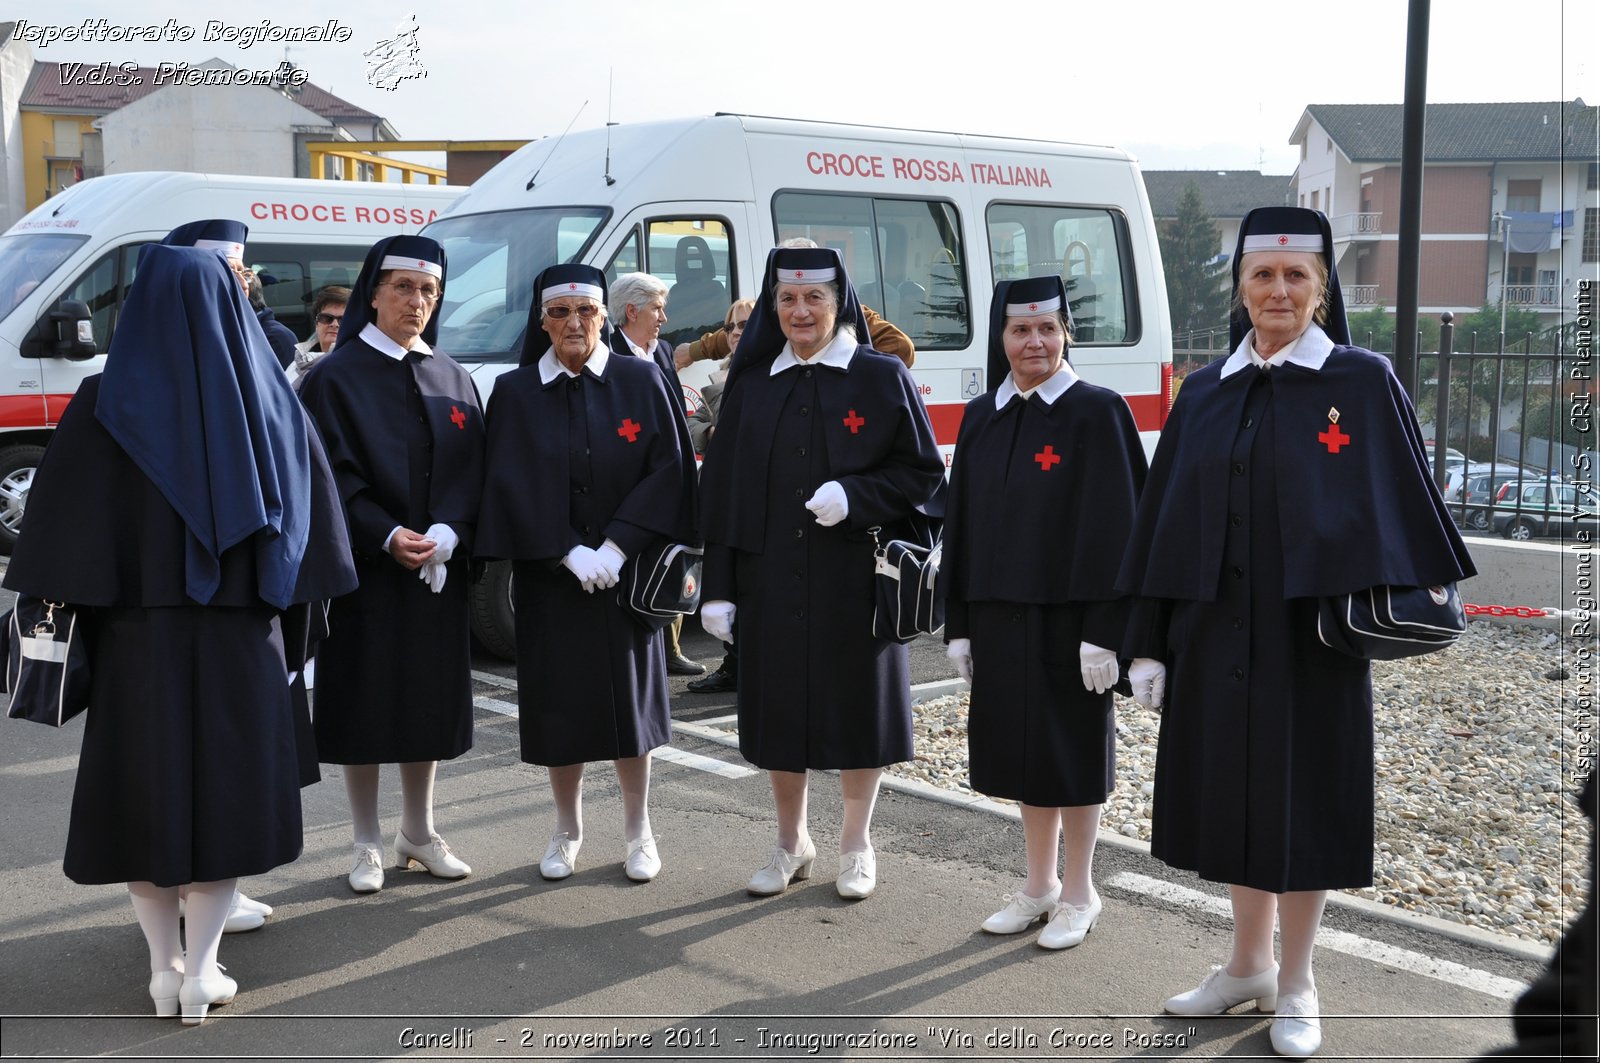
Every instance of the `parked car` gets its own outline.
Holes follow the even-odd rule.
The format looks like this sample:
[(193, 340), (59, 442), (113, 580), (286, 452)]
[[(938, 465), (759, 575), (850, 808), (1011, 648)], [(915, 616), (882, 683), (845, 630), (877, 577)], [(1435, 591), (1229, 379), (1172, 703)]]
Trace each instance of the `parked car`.
[(1511, 539), (1524, 541), (1537, 536), (1569, 536), (1581, 528), (1593, 535), (1600, 517), (1594, 493), (1586, 487), (1580, 491), (1579, 485), (1553, 480), (1510, 480), (1499, 489), (1491, 516), (1493, 529)]
[(1477, 530), (1489, 530), (1491, 526), (1491, 510), (1501, 487), (1509, 481), (1523, 479), (1531, 480), (1539, 475), (1536, 470), (1524, 469), (1514, 465), (1477, 463), (1452, 471), (1444, 496), (1459, 524)]

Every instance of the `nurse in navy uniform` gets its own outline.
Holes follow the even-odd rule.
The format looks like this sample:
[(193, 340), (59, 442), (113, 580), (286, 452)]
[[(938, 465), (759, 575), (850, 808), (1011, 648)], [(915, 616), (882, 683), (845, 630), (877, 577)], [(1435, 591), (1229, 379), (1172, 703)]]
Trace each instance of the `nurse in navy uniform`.
[(844, 806), (837, 889), (844, 898), (865, 898), (876, 886), (876, 858), (868, 832), (883, 767), (913, 757), (907, 650), (873, 636), (874, 550), (870, 528), (900, 535), (912, 510), (930, 500), (942, 484), (943, 466), (923, 403), (904, 364), (858, 342), (867, 332), (854, 289), (833, 249), (776, 248), (768, 256), (761, 295), (733, 359), (717, 428), (702, 470), (701, 494), (707, 545), (702, 622), (709, 635), (731, 643), (736, 610), (740, 652), (738, 703), (740, 748), (748, 761), (770, 772), (779, 831), (772, 857), (747, 885), (755, 896), (782, 893), (792, 879), (808, 877), (817, 852), (807, 829), (807, 771), (840, 769)]
[(670, 741), (670, 714), (663, 632), (642, 625), (618, 597), (624, 564), (665, 541), (695, 542), (695, 464), (679, 400), (654, 362), (617, 353), (609, 344), (605, 275), (590, 265), (567, 264), (549, 267), (537, 277), (521, 368), (499, 377), (489, 405), (487, 478), (478, 538), (480, 556), (512, 560), (516, 618), (519, 725), (523, 761), (547, 766), (556, 808), (555, 830), (539, 866), (542, 877), (555, 881), (572, 875), (584, 838), (581, 795), (585, 762), (613, 760), (624, 802), (624, 871), (633, 881), (651, 881), (662, 868), (647, 810), (651, 750)]
[[(993, 390), (967, 404), (952, 467), (941, 578), (947, 588), (946, 637), (960, 673), (972, 684), (968, 755), (973, 789), (1021, 804), (1028, 873), (1022, 889), (981, 926), (993, 934), (1019, 934), (1040, 919), (1050, 920), (1037, 940), (1041, 948), (1060, 949), (1078, 945), (1095, 925), (1103, 908), (1090, 876), (1101, 809), (1115, 781), (1112, 689), (1119, 679), (1118, 653), (1127, 621), (1126, 599), (1113, 586), (1147, 465), (1128, 404), (1118, 393), (1082, 381), (1064, 357), (1072, 335), (1064, 285), (1055, 275), (998, 283), (990, 308), (989, 377)], [(1066, 842), (1064, 880), (1056, 876), (1063, 832)], [(1062, 649), (1077, 646), (1078, 668), (1062, 658)]]
[(299, 391), (325, 441), (349, 522), (360, 587), (331, 606), (331, 634), (319, 654), (315, 723), (319, 754), (325, 763), (342, 764), (351, 808), (355, 856), (348, 882), (358, 894), (382, 889), (382, 836), (377, 807), (380, 764), (398, 763), (404, 808), (394, 843), (398, 867), (420, 865), (434, 876), (455, 880), (471, 872), (433, 828), (433, 791), (437, 762), (457, 757), (472, 745), (469, 609), (473, 540), (482, 487), (485, 427), (475, 388), (466, 370), (431, 345), (437, 342), (437, 308), (443, 292), (445, 256), (439, 244), (422, 236), (396, 236), (380, 241), (369, 251), (344, 315), (336, 349), (313, 365)]
[[(1155, 777), (1152, 852), (1165, 862), (1229, 885), (1234, 917), (1233, 953), (1194, 989), (1166, 1000), (1166, 1010), (1178, 1014), (1219, 1013), (1248, 1000), (1276, 1013), (1270, 1039), (1278, 1054), (1300, 1057), (1316, 1052), (1322, 1039), (1311, 952), (1328, 890), (1370, 886), (1374, 837), (1373, 706), (1369, 664), (1325, 647), (1315, 632), (1318, 598), (1385, 584), (1428, 586), (1466, 578), (1476, 571), (1430, 476), (1412, 404), (1385, 358), (1350, 344), (1326, 216), (1303, 208), (1271, 207), (1246, 215), (1234, 260), (1233, 354), (1188, 376), (1160, 437), (1118, 583), (1137, 596), (1124, 652), (1135, 656), (1129, 675), (1140, 702), (1164, 709)], [(1281, 959), (1274, 963), (1274, 923), (1279, 927)]]
[[(149, 950), (154, 1012), (195, 1024), (234, 997), (238, 985), (216, 963), (239, 876), (259, 874), (296, 859), (303, 848), (299, 763), (290, 685), (306, 658), (313, 602), (349, 592), (356, 584), (342, 512), (323, 450), (224, 261), (214, 251), (151, 244), (145, 247), (102, 374), (85, 379), (63, 416), (37, 471), (25, 525), (3, 582), (16, 592), (76, 605), (91, 652), (92, 682), (64, 862), (67, 877), (84, 884), (126, 883)], [(180, 888), (188, 894), (182, 934), (179, 927)]]

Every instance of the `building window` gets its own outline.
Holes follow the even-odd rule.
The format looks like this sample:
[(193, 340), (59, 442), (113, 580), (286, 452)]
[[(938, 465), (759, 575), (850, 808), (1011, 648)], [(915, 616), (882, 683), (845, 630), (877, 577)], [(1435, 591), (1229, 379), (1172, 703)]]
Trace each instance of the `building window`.
[(1600, 163), (1589, 163), (1587, 166), (1587, 179), (1586, 188), (1590, 190), (1600, 189)]
[(1600, 262), (1600, 208), (1590, 207), (1585, 209), (1584, 224), (1582, 244), (1582, 262)]
[(1505, 208), (1506, 212), (1529, 213), (1540, 211), (1541, 179), (1507, 181), (1507, 196)]
[(1312, 210), (1320, 209), (1320, 190), (1313, 190), (1311, 194), (1311, 203), (1310, 205)]
[(1330, 136), (1326, 141), (1325, 153), (1331, 153), (1334, 147)]

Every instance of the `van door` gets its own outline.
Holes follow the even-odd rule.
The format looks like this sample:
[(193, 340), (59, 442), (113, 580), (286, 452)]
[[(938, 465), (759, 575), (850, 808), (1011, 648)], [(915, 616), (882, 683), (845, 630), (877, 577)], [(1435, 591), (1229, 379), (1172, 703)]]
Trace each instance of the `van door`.
[[(108, 250), (83, 271), (51, 305), (63, 298), (84, 302), (89, 309), (97, 350), (103, 355), (108, 352), (123, 302), (133, 281), (140, 250), (145, 245), (143, 241), (123, 245)], [(58, 423), (67, 403), (83, 379), (103, 370), (101, 360), (73, 361), (56, 357), (38, 358), (47, 406), (47, 423), (52, 426)]]
[(661, 338), (677, 346), (722, 327), (729, 306), (736, 299), (755, 295), (742, 289), (738, 245), (750, 246), (749, 237), (740, 234), (748, 222), (746, 204), (724, 202), (655, 204), (632, 211), (602, 243), (592, 261), (606, 272), (608, 284), (624, 273), (643, 271), (668, 284), (667, 319)]

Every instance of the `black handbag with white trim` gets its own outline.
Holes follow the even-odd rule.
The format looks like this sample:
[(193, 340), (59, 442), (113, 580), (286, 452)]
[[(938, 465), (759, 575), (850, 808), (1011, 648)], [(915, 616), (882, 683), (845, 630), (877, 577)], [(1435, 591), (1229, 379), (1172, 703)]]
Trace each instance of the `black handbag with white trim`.
[(628, 563), (619, 582), (619, 599), (638, 623), (652, 631), (662, 629), (677, 616), (691, 614), (699, 607), (704, 548), (665, 540), (658, 545), (644, 549)]
[(90, 653), (77, 609), (69, 605), (19, 595), (14, 609), (0, 620), (0, 650), (4, 659), (4, 690), (12, 696), (7, 716), (59, 727), (88, 707), (90, 694)]
[(1348, 594), (1322, 598), (1319, 603), (1318, 636), (1324, 644), (1347, 655), (1368, 660), (1393, 660), (1435, 652), (1452, 646), (1466, 630), (1465, 612), (1455, 582), (1429, 587), (1379, 586)]
[(873, 636), (902, 644), (909, 643), (922, 634), (938, 635), (944, 627), (944, 601), (938, 587), (938, 576), (942, 553), (942, 540), (936, 537), (931, 545), (900, 539), (881, 540), (878, 526), (870, 529), (875, 546), (875, 604), (873, 624)]

